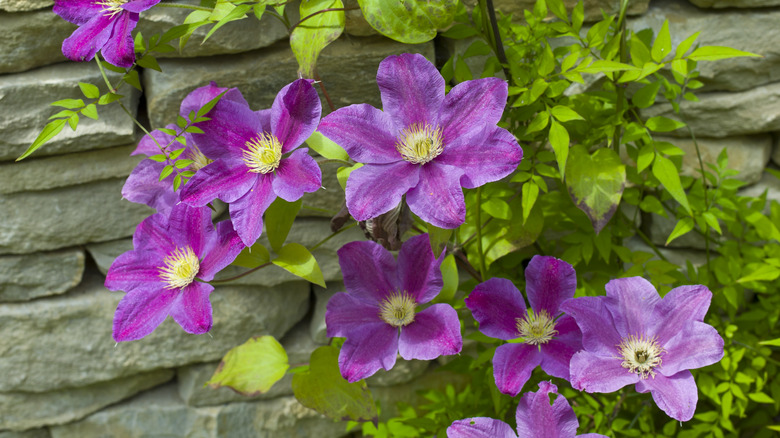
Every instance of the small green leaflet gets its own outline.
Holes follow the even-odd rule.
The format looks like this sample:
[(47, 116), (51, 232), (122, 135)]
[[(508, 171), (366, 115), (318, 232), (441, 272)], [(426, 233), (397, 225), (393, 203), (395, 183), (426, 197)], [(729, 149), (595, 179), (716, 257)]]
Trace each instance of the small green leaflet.
[(349, 156), (345, 150), (340, 146), (326, 137), (316, 130), (306, 141), (307, 145), (323, 157), (329, 159), (335, 159), (347, 161), (349, 160)]
[(344, 8), (342, 0), (302, 0), (300, 7), (300, 15), (303, 19), (310, 16), (312, 17), (304, 20), (294, 28), (290, 37), (290, 45), (299, 65), (299, 73), (306, 78), (314, 78), (317, 59), (321, 51), (329, 44), (337, 39), (344, 30), (345, 22), (344, 11), (330, 11), (313, 15), (321, 10), (339, 8)]
[(273, 250), (278, 252), (282, 247), (292, 226), (293, 222), (301, 207), (302, 203), (301, 199), (295, 202), (288, 202), (281, 198), (277, 198), (269, 207), (264, 214), (264, 222), (266, 235)]
[(34, 141), (22, 155), (14, 161), (19, 161), (27, 157), (44, 144), (50, 140), (60, 132), (61, 132), (65, 125), (69, 119), (57, 119), (48, 123)]
[(609, 221), (619, 205), (626, 181), (626, 171), (617, 154), (611, 148), (600, 148), (592, 156), (583, 145), (577, 145), (571, 148), (571, 156), (566, 171), (566, 183), (570, 194), (574, 202), (590, 219), (597, 235)]
[(652, 168), (653, 175), (658, 179), (677, 202), (684, 207), (688, 214), (692, 214), (685, 191), (683, 190), (679, 175), (679, 171), (672, 161), (657, 153)]
[(266, 392), (283, 377), (289, 367), (287, 354), (281, 344), (273, 336), (251, 337), (247, 342), (231, 349), (223, 358), (214, 374), (206, 384), (213, 388), (228, 387), (245, 396), (255, 396)]
[(727, 47), (715, 46), (703, 46), (694, 50), (687, 58), (696, 61), (711, 61), (729, 58), (740, 57), (763, 57), (760, 55)]
[(316, 260), (310, 252), (303, 246), (297, 243), (289, 243), (277, 251), (278, 257), (271, 262), (278, 266), (299, 277), (326, 288), (326, 286), (323, 275), (319, 266)]
[(683, 217), (675, 226), (667, 240), (665, 244), (668, 246), (672, 241), (681, 236), (691, 231), (694, 227), (694, 220), (690, 217)]

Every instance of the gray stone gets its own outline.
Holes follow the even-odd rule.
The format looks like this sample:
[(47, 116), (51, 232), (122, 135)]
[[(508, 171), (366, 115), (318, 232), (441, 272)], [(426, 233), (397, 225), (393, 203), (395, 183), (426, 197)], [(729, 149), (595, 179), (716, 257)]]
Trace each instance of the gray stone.
[(329, 339), (327, 333), (325, 318), (326, 308), (328, 302), (333, 295), (339, 292), (344, 292), (345, 290), (342, 280), (329, 283), (328, 288), (323, 288), (316, 285), (312, 287), (315, 296), (314, 309), (310, 324), (310, 335), (316, 342), (323, 343), (327, 343)]
[[(238, 87), (253, 109), (269, 108), (280, 89), (297, 78), (298, 64), (288, 46), (279, 46), (258, 52), (212, 57), (209, 63), (193, 59), (160, 60), (163, 72), (147, 71), (143, 77), (150, 118), (152, 126), (162, 126), (175, 120), (182, 99), (194, 89), (214, 81), (221, 87)], [(317, 70), (336, 108), (355, 103), (369, 103), (380, 107), (379, 93), (376, 84), (376, 74), (379, 62), (387, 56), (407, 52), (422, 53), (432, 60), (434, 55), (433, 42), (417, 45), (406, 45), (380, 37), (353, 38), (341, 38), (327, 47), (320, 56)], [(323, 101), (324, 113), (328, 105)]]
[(53, 5), (53, 0), (0, 0), (0, 11), (17, 12), (37, 10), (49, 7)]
[(81, 244), (110, 240), (132, 235), (135, 228), (143, 219), (153, 213), (153, 209), (144, 205), (131, 203), (122, 199), (120, 191), (125, 179), (112, 179), (82, 185), (39, 192), (26, 192), (0, 196), (0, 209), (3, 213), (3, 219), (0, 223), (0, 254), (15, 253), (27, 253), (36, 251), (56, 249)]
[(699, 7), (706, 8), (752, 8), (765, 7), (780, 6), (780, 0), (688, 0), (692, 3)]
[[(303, 206), (297, 217), (326, 217), (330, 219), (338, 213), (345, 201), (345, 194), (338, 181), (337, 176), (337, 172), (338, 168), (346, 166), (342, 163), (334, 162), (322, 162), (320, 166), (322, 173), (322, 187), (315, 192), (303, 194)], [(322, 161), (323, 157), (315, 156), (316, 161)]]
[[(685, 119), (693, 130), (697, 138), (708, 137), (718, 138), (749, 134), (761, 133), (780, 130), (780, 82), (740, 92), (721, 92), (703, 93), (699, 95), (700, 102), (694, 102), (684, 101), (680, 106)], [(673, 111), (671, 105), (666, 103), (652, 106), (641, 111), (642, 117), (646, 119), (656, 116), (664, 116), (675, 119), (680, 119)], [(668, 134), (675, 136), (688, 136), (687, 128), (682, 128)]]
[(133, 248), (132, 238), (125, 238), (106, 242), (95, 243), (86, 245), (86, 249), (95, 262), (100, 272), (105, 275), (113, 262), (118, 256), (125, 252), (132, 250)]
[[(37, 11), (8, 13), (0, 11), (0, 27), (3, 31), (0, 35), (0, 47), (4, 47), (0, 54), (0, 73), (8, 73), (25, 71), (37, 67), (67, 61), (61, 51), (62, 43), (77, 27), (53, 13), (51, 9)], [(14, 7), (25, 0), (18, 2), (12, 0), (7, 2), (0, 0), (4, 2), (3, 6)], [(97, 70), (96, 64), (89, 63), (90, 67)]]
[(141, 340), (116, 344), (111, 337), (113, 315), (122, 293), (106, 291), (102, 276), (86, 275), (82, 284), (66, 295), (41, 299), (28, 303), (0, 304), (0, 376), (0, 391), (26, 391), (39, 392), (59, 388), (83, 386), (96, 382), (124, 377), (155, 369), (182, 366), (186, 364), (218, 360), (232, 347), (244, 342), (249, 336), (270, 335), (279, 338), (307, 313), (309, 305), (309, 283), (293, 282), (272, 288), (218, 286), (211, 296), (214, 323), (209, 335), (196, 336), (186, 333), (170, 318), (162, 323), (153, 333)]
[(134, 168), (143, 157), (129, 155), (135, 149), (135, 145), (121, 147), (76, 153), (58, 156), (39, 158), (31, 157), (19, 162), (0, 163), (0, 194), (42, 190), (75, 185), (95, 181), (125, 176), (129, 175)]
[(17, 256), (0, 256), (0, 302), (11, 301), (25, 301), (45, 296), (61, 294), (77, 285), (81, 280), (84, 269), (84, 262), (85, 258), (83, 249), (69, 249), (61, 251)]
[(704, 88), (696, 92), (719, 90), (745, 90), (780, 80), (780, 47), (777, 43), (780, 39), (780, 27), (776, 26), (780, 18), (780, 9), (760, 10), (701, 10), (682, 0), (655, 0), (646, 13), (629, 21), (629, 27), (636, 31), (651, 27), (657, 34), (664, 22), (668, 19), (673, 48), (695, 32), (701, 32), (695, 44), (706, 45), (725, 46), (762, 55), (762, 58), (737, 58), (698, 63), (699, 79), (706, 84)]
[(51, 436), (48, 429), (44, 428), (40, 428), (21, 432), (9, 431), (0, 431), (0, 438), (50, 438)]
[(415, 360), (405, 360), (398, 355), (395, 365), (389, 371), (382, 369), (378, 370), (375, 374), (367, 379), (366, 382), (370, 387), (386, 387), (404, 384), (409, 382), (421, 376), (429, 367), (431, 363), (429, 361)]
[(83, 387), (62, 389), (43, 393), (18, 392), (0, 393), (0, 411), (4, 412), (0, 420), (0, 428), (20, 431), (36, 427), (68, 423), (82, 418), (104, 407), (130, 397), (140, 392), (163, 383), (173, 378), (175, 373), (171, 370), (158, 370), (147, 373), (140, 374), (106, 382), (101, 382)]
[[(0, 139), (0, 161), (15, 159), (23, 153), (36, 138), (47, 122), (48, 117), (63, 109), (48, 105), (52, 102), (67, 98), (83, 98), (78, 86), (78, 82), (92, 83), (105, 91), (105, 84), (98, 69), (93, 63), (82, 64), (69, 62), (19, 74), (0, 75), (0, 130), (4, 134)], [(76, 132), (67, 127), (37, 151), (32, 157), (59, 154), (131, 144), (135, 142), (135, 125), (118, 104), (98, 106), (99, 121), (82, 116)], [(126, 97), (122, 101), (135, 116), (140, 95), (136, 89), (126, 85), (118, 91)], [(37, 35), (44, 34), (49, 35), (49, 31), (41, 31)], [(108, 78), (118, 79), (114, 73)]]

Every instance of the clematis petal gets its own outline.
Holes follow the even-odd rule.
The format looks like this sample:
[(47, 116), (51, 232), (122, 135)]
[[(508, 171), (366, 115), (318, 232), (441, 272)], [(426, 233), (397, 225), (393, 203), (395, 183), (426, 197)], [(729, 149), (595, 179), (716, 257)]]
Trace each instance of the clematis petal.
[(434, 161), (422, 166), (419, 175), (419, 183), (408, 191), (407, 200), (410, 210), (426, 222), (438, 227), (448, 229), (456, 228), (465, 222), (465, 205), (464, 196), (460, 184), (461, 170), (451, 166), (439, 164)]
[(606, 393), (613, 392), (627, 385), (635, 383), (640, 380), (638, 375), (630, 372), (621, 366), (621, 360), (615, 356), (599, 356), (586, 350), (582, 350), (574, 354), (570, 363), (570, 382), (573, 388), (591, 393)]
[(264, 175), (257, 178), (254, 185), (246, 194), (229, 205), (230, 218), (236, 231), (240, 237), (245, 246), (249, 247), (253, 245), (262, 233), (263, 223), (262, 217), (265, 211), (276, 198), (275, 194), (272, 187), (272, 177), (268, 175)]
[(397, 162), (402, 159), (395, 146), (397, 141), (397, 131), (390, 116), (368, 104), (356, 104), (339, 109), (323, 118), (318, 128), (319, 132), (342, 147), (352, 159), (358, 162), (372, 164), (384, 164)]
[[(239, 103), (242, 102), (249, 106), (239, 91), (234, 88), (227, 92), (228, 88), (218, 87), (213, 80), (208, 85), (202, 86), (189, 93), (182, 101), (180, 106), (179, 115), (188, 119), (191, 112), (196, 112), (207, 103), (215, 98), (221, 93), (226, 92), (220, 100), (233, 100)], [(232, 95), (233, 99), (228, 98)]]
[(662, 345), (665, 351), (661, 368), (659, 369), (660, 373), (666, 376), (671, 376), (683, 370), (700, 368), (720, 361), (724, 354), (724, 340), (713, 327), (705, 323), (697, 321), (689, 321), (678, 333), (667, 342)]
[(339, 356), (339, 366), (342, 376), (351, 383), (369, 377), (381, 368), (387, 370), (392, 369), (396, 361), (398, 350), (398, 336), (397, 329), (383, 322), (363, 326), (362, 330), (347, 338), (341, 349)]
[(215, 288), (209, 284), (198, 282), (193, 282), (180, 291), (169, 311), (174, 320), (187, 332), (193, 334), (202, 334), (208, 332), (212, 326), (212, 308), (209, 299), (209, 295)]
[(132, 12), (121, 12), (115, 18), (111, 35), (102, 48), (101, 52), (105, 60), (111, 64), (119, 67), (128, 68), (132, 66), (135, 61), (134, 43), (131, 34), (137, 23), (139, 18), (139, 14)]
[(149, 9), (160, 2), (160, 0), (130, 0), (122, 5), (122, 8), (127, 11), (138, 13)]
[(99, 14), (94, 16), (88, 21), (75, 30), (71, 36), (64, 40), (62, 44), (62, 53), (68, 58), (74, 61), (88, 61), (93, 59), (95, 55), (107, 42), (111, 34), (113, 26), (113, 20), (103, 14)]
[(444, 164), (459, 168), (463, 173), (461, 184), (467, 188), (476, 188), (486, 183), (496, 181), (512, 173), (517, 167), (523, 156), (523, 152), (514, 136), (503, 128), (488, 125), (484, 125), (479, 129), (475, 129), (454, 140), (450, 143), (446, 143), (441, 155), (435, 159), (437, 163)]
[(427, 234), (411, 237), (405, 242), (400, 250), (398, 258), (398, 271), (401, 283), (401, 289), (411, 295), (418, 304), (426, 303), (433, 299), (442, 289), (443, 283), (440, 267), (443, 259), (443, 254), (438, 260), (434, 255), (430, 245), (430, 240)]
[(636, 386), (636, 390), (641, 393), (645, 393), (650, 391), (657, 406), (668, 415), (673, 418), (680, 421), (688, 421), (693, 417), (698, 399), (698, 393), (696, 385), (692, 375), (690, 371), (684, 370), (670, 377), (658, 374), (653, 378), (639, 380)]
[(496, 349), (493, 359), (493, 372), (496, 385), (501, 392), (515, 397), (521, 390), (530, 377), (533, 370), (540, 365), (543, 357), (537, 346), (523, 343), (508, 343), (500, 346)]
[(402, 54), (385, 58), (380, 64), (377, 75), (377, 83), (379, 87), (384, 111), (390, 116), (394, 123), (397, 131), (417, 123), (435, 123), (445, 95), (445, 81), (434, 65), (420, 54)]
[(576, 273), (574, 269), (569, 263), (553, 257), (536, 255), (531, 260), (525, 270), (526, 292), (531, 308), (536, 312), (544, 310), (551, 316), (557, 316), (560, 312), (559, 307), (562, 302), (573, 297), (576, 290)]
[(140, 162), (133, 170), (126, 180), (121, 192), (123, 198), (135, 203), (144, 204), (156, 209), (160, 213), (167, 214), (175, 203), (179, 201), (179, 193), (173, 191), (171, 180), (173, 176), (166, 177), (163, 181), (159, 181), (159, 176), (165, 165), (164, 163), (159, 163), (148, 159)]
[(387, 164), (367, 164), (355, 170), (350, 174), (346, 187), (346, 204), (351, 215), (358, 221), (364, 221), (378, 216), (391, 210), (401, 202), (403, 195), (418, 184), (420, 171), (419, 166), (403, 161)]
[(397, 264), (391, 253), (377, 243), (369, 241), (358, 241), (345, 244), (337, 252), (346, 290), (352, 295), (362, 300), (379, 303), (389, 294), (399, 290), (400, 284), (397, 273)]
[[(263, 132), (263, 128), (256, 114), (250, 108), (242, 96), (233, 96), (226, 99), (222, 98), (208, 114), (209, 121), (199, 123), (195, 125), (203, 130), (203, 134), (193, 134), (193, 138), (203, 153), (208, 157), (215, 160), (221, 158), (242, 159), (246, 143), (254, 139)], [(225, 96), (232, 95), (232, 89)], [(235, 93), (241, 94), (236, 89)]]
[(317, 163), (308, 153), (308, 148), (303, 148), (293, 151), (291, 155), (281, 160), (272, 183), (274, 191), (277, 195), (286, 201), (291, 202), (296, 201), (302, 197), (304, 193), (309, 193), (317, 191), (321, 186), (321, 171)]
[(462, 82), (451, 89), (444, 99), (439, 116), (439, 126), (443, 128), (443, 137), (445, 144), (465, 134), (476, 127), (483, 125), (496, 125), (500, 120), (507, 102), (508, 92), (508, 85), (506, 81), (498, 78), (484, 78)]
[(198, 258), (202, 259), (205, 254), (203, 250), (206, 245), (207, 235), (215, 232), (211, 220), (211, 210), (207, 207), (192, 207), (184, 203), (174, 206), (168, 219), (168, 232), (175, 244), (177, 248), (190, 247)]
[(194, 175), (182, 189), (180, 195), (182, 202), (192, 206), (204, 206), (217, 198), (228, 203), (233, 203), (248, 193), (256, 183), (258, 179), (258, 174), (250, 172), (241, 160), (218, 159), (201, 169)]
[(447, 438), (517, 438), (517, 435), (508, 424), (502, 421), (484, 417), (477, 417), (454, 421), (447, 429)]
[(269, 109), (257, 110), (255, 113), (259, 120), (264, 131), (270, 132), (271, 120), (271, 115), (272, 111), (269, 107)]
[(308, 79), (299, 79), (281, 89), (272, 104), (270, 132), (278, 138), (282, 145), (282, 152), (286, 153), (298, 147), (313, 133), (320, 121), (321, 107), (319, 96)]
[(465, 304), (471, 311), (474, 317), (479, 323), (479, 330), (484, 334), (491, 337), (506, 340), (518, 338), (517, 319), (526, 316), (526, 305), (521, 293), (509, 280), (495, 277), (477, 285), (465, 300)]
[(441, 303), (431, 306), (415, 315), (413, 322), (402, 328), (399, 341), (399, 354), (405, 359), (431, 360), (443, 355), (452, 355), (460, 352), (462, 348), (462, 338), (460, 332), (460, 323), (457, 313), (450, 305)]
[(384, 323), (379, 316), (379, 307), (374, 303), (368, 302), (356, 297), (351, 293), (340, 292), (333, 295), (327, 303), (325, 316), (327, 332), (327, 337), (351, 337), (354, 335), (359, 336), (365, 327), (374, 324)]
[(168, 230), (168, 221), (166, 215), (158, 213), (144, 219), (136, 228), (133, 237), (133, 245), (136, 250), (140, 250), (149, 251), (163, 256), (175, 248), (175, 242)]
[(571, 407), (565, 397), (559, 395), (551, 406), (550, 402), (549, 393), (557, 394), (557, 387), (549, 382), (541, 381), (537, 392), (528, 392), (521, 397), (516, 413), (517, 430), (519, 438), (546, 437), (575, 437), (578, 421)]
[(690, 321), (702, 321), (708, 309), (713, 295), (706, 286), (699, 285), (683, 286), (671, 290), (655, 307), (659, 317), (656, 322), (656, 327), (652, 330), (662, 345), (677, 334)]
[(542, 349), (543, 357), (541, 365), (542, 370), (552, 376), (568, 380), (570, 375), (570, 368), (569, 368), (571, 357), (577, 352), (583, 349), (582, 344), (582, 335), (573, 318), (568, 315), (564, 315), (555, 321), (555, 328), (557, 332), (555, 338), (542, 345)]
[(103, 15), (103, 7), (98, 0), (58, 0), (54, 2), (53, 12), (69, 22), (76, 24), (80, 26), (85, 24), (97, 15)]
[(585, 350), (607, 357), (617, 355), (617, 347), (621, 342), (621, 335), (615, 330), (612, 314), (607, 310), (605, 297), (580, 297), (567, 300), (561, 304), (560, 309), (574, 318), (582, 333), (582, 343)]
[[(148, 135), (144, 135), (139, 142), (137, 148), (130, 155), (135, 155), (142, 154), (148, 156), (156, 155), (161, 153), (160, 147), (164, 147), (173, 141), (175, 137), (169, 134), (163, 132), (155, 128), (150, 134), (152, 138)], [(180, 131), (176, 124), (168, 124), (165, 128)]]
[(113, 337), (116, 342), (130, 341), (140, 339), (148, 335), (162, 323), (168, 315), (170, 310), (180, 291), (175, 289), (165, 289), (160, 288), (141, 288), (130, 291), (120, 300), (114, 316), (113, 327)]
[(213, 244), (209, 245), (208, 250), (204, 251), (204, 255), (200, 263), (200, 269), (197, 277), (207, 282), (212, 280), (217, 273), (233, 262), (238, 255), (245, 247), (240, 238), (233, 228), (232, 221), (222, 221), (217, 224), (217, 232)]
[(641, 277), (612, 279), (605, 287), (608, 299), (606, 303), (612, 315), (616, 329), (623, 337), (630, 335), (648, 334), (652, 328), (656, 314), (653, 310), (655, 306), (661, 299), (659, 295), (651, 283)]
[(116, 258), (109, 268), (104, 285), (110, 290), (119, 291), (117, 290), (130, 291), (136, 289), (160, 289), (162, 285), (159, 275), (160, 273), (159, 269), (162, 265), (163, 256), (154, 252), (144, 251), (132, 250), (122, 254)]

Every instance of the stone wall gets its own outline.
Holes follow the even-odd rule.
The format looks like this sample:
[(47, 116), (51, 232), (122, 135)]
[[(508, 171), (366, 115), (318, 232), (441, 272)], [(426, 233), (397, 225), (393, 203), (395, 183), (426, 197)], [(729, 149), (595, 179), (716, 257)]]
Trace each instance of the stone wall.
[[(190, 437), (334, 437), (346, 435), (343, 423), (334, 423), (296, 403), (286, 379), (268, 393), (248, 400), (226, 389), (203, 388), (224, 352), (252, 336), (269, 334), (281, 339), (293, 362), (303, 362), (314, 348), (327, 342), (324, 331), (324, 302), (342, 286), (335, 251), (345, 242), (363, 238), (357, 227), (339, 235), (314, 251), (330, 288), (314, 287), (279, 269), (268, 268), (217, 289), (212, 295), (215, 325), (209, 335), (189, 336), (169, 319), (144, 340), (116, 345), (111, 338), (112, 314), (122, 294), (102, 287), (106, 270), (116, 256), (132, 247), (129, 238), (137, 224), (153, 210), (121, 199), (120, 188), (139, 159), (129, 156), (140, 134), (118, 106), (101, 107), (100, 120), (82, 120), (76, 133), (67, 129), (27, 160), (14, 163), (55, 110), (48, 105), (52, 101), (79, 95), (77, 82), (101, 83), (96, 65), (67, 62), (60, 52), (60, 44), (75, 27), (52, 14), (50, 0), (0, 0), (0, 209), (0, 438), (185, 436)], [(746, 193), (755, 194), (769, 188), (771, 198), (780, 199), (780, 183), (764, 171), (772, 155), (774, 132), (780, 130), (780, 29), (780, 0), (648, 0), (632, 2), (632, 28), (658, 27), (668, 17), (675, 44), (698, 30), (702, 44), (726, 45), (762, 54), (764, 58), (702, 63), (703, 89), (698, 103), (687, 103), (683, 108), (703, 146), (705, 160), (728, 146), (732, 165), (742, 171)], [(269, 15), (260, 22), (250, 19), (228, 24), (201, 46), (198, 32), (183, 52), (159, 59), (163, 72), (142, 71), (143, 93), (125, 88), (124, 104), (139, 117), (157, 127), (173, 122), (183, 95), (213, 79), (220, 86), (238, 87), (254, 108), (268, 107), (279, 88), (296, 78), (296, 62), (286, 42), (286, 30)], [(352, 12), (346, 35), (324, 51), (318, 70), (337, 106), (366, 102), (380, 106), (374, 78), (379, 61), (389, 55), (412, 51), (439, 59), (433, 42), (411, 47), (377, 36)], [(428, 364), (414, 361), (370, 379), (387, 415), (393, 410), (391, 400), (413, 401), (413, 389), (420, 386)], [(290, 240), (311, 246), (330, 232), (327, 216), (305, 208), (290, 234)], [(331, 168), (325, 168), (324, 190), (305, 197), (304, 204), (335, 211), (344, 197)], [(144, 13), (138, 27), (147, 36), (182, 21), (186, 11), (156, 8)], [(663, 243), (671, 224), (647, 224), (652, 240)], [(598, 10), (618, 2), (588, 2), (587, 17), (598, 17)], [(646, 110), (648, 116), (668, 113), (671, 109), (662, 105)], [(697, 248), (699, 241), (680, 239), (675, 244)], [(678, 137), (674, 141), (688, 151), (691, 141)], [(518, 3), (498, 1), (499, 6), (518, 9)], [(780, 161), (780, 152), (775, 144), (774, 160)]]

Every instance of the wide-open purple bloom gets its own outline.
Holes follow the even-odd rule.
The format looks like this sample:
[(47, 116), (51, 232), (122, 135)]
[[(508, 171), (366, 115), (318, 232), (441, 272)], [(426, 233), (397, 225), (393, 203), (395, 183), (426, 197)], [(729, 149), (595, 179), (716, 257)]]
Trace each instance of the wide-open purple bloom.
[(211, 281), (215, 274), (232, 262), (244, 247), (229, 221), (220, 222), (215, 229), (211, 221), (211, 211), (208, 207), (194, 208), (180, 203), (172, 209), (169, 217), (160, 213), (150, 216), (139, 224), (133, 236), (134, 249), (119, 256), (109, 268), (104, 286), (111, 290), (122, 290), (127, 292), (117, 306), (113, 326), (113, 337), (117, 342), (136, 340), (148, 335), (169, 315), (188, 333), (201, 334), (209, 331), (212, 325), (212, 310), (208, 297), (214, 287), (197, 280)]
[(682, 421), (690, 420), (694, 413), (698, 397), (696, 384), (689, 370), (713, 364), (723, 357), (724, 341), (713, 327), (703, 322), (713, 294), (704, 285), (684, 286), (673, 289), (662, 299), (650, 282), (640, 277), (614, 279), (606, 285), (606, 297), (582, 297), (566, 301), (560, 307), (575, 319), (583, 334), (583, 350), (573, 356), (570, 364), (572, 385), (575, 389), (603, 393), (612, 392), (630, 384), (636, 384), (636, 391), (644, 393), (650, 391), (657, 405), (672, 418)]
[(326, 313), (327, 335), (331, 337), (347, 337), (339, 355), (339, 366), (343, 377), (351, 383), (370, 376), (381, 368), (388, 370), (394, 366), (397, 354), (406, 359), (432, 360), (442, 355), (451, 355), (461, 352), (462, 340), (457, 312), (448, 304), (435, 304), (418, 312), (417, 307), (430, 301), (439, 293), (443, 285), (440, 267), (443, 256), (437, 259), (432, 252), (428, 234), (412, 237), (404, 243), (396, 262), (391, 253), (375, 242), (351, 242), (339, 249), (338, 256), (347, 292), (337, 293), (328, 301)]
[(573, 354), (582, 349), (580, 329), (569, 315), (561, 315), (560, 304), (565, 300), (573, 297), (576, 289), (576, 273), (571, 265), (553, 257), (537, 255), (533, 257), (525, 270), (526, 292), (531, 309), (527, 311), (525, 302), (519, 290), (507, 279), (493, 278), (478, 285), (464, 301), (480, 325), (479, 330), (487, 336), (505, 340), (523, 338), (523, 342), (507, 343), (498, 347), (493, 358), (494, 376), (497, 387), (501, 392), (514, 396), (519, 393), (535, 368), (539, 365), (549, 375), (565, 379), (569, 379), (569, 362)]
[(487, 417), (478, 417), (455, 421), (447, 430), (447, 437), (452, 438), (541, 438), (602, 437), (607, 438), (603, 435), (591, 433), (576, 436), (576, 430), (579, 424), (572, 408), (564, 396), (558, 395), (554, 402), (550, 404), (549, 393), (557, 394), (557, 387), (552, 383), (544, 381), (539, 383), (539, 391), (525, 393), (519, 402), (516, 413), (517, 433), (505, 422)]
[(513, 135), (496, 125), (500, 119), (507, 100), (508, 88), (506, 82), (495, 77), (461, 82), (445, 96), (445, 83), (435, 66), (419, 54), (404, 54), (389, 57), (381, 62), (377, 76), (384, 112), (366, 104), (352, 105), (338, 110), (323, 118), (318, 130), (345, 149), (352, 159), (365, 165), (351, 173), (346, 186), (346, 199), (349, 212), (356, 220), (364, 221), (389, 211), (400, 203), (404, 194), (411, 211), (427, 222), (442, 228), (455, 228), (465, 221), (465, 206), (462, 188), (474, 188), (502, 178), (514, 171), (522, 157), (522, 150)]
[(262, 215), (277, 196), (289, 202), (297, 201), (306, 193), (316, 191), (321, 185), (321, 170), (305, 148), (297, 149), (315, 130), (320, 120), (321, 106), (317, 93), (308, 80), (300, 79), (284, 87), (277, 95), (270, 110), (253, 112), (246, 101), (236, 89), (231, 89), (208, 114), (211, 120), (197, 124), (205, 133), (191, 135), (201, 151), (215, 161), (201, 169), (184, 187), (181, 194), (182, 202), (195, 206), (203, 206), (217, 198), (229, 204), (230, 217), (245, 246), (251, 246), (262, 233)]
[(119, 67), (131, 67), (135, 60), (134, 46), (131, 34), (139, 19), (139, 13), (156, 5), (161, 0), (55, 0), (53, 11), (64, 19), (80, 27), (69, 37), (63, 41), (62, 52), (68, 58), (75, 61), (90, 61), (95, 55), (100, 49), (106, 61)]

